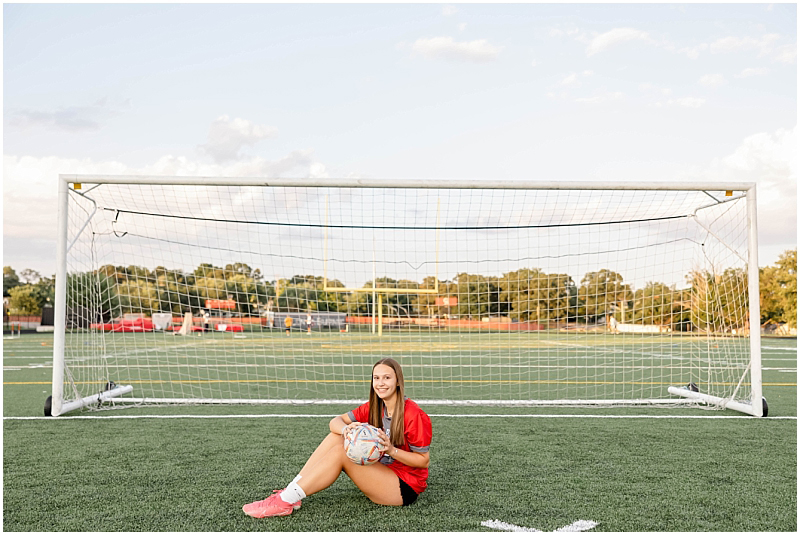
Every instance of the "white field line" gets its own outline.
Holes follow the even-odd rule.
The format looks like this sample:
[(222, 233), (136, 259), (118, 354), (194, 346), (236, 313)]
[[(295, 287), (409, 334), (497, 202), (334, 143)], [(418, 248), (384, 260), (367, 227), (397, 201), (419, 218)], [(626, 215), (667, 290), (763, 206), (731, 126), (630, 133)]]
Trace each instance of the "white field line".
[[(496, 520), (489, 520), (481, 522), (482, 526), (494, 529), (517, 532), (541, 532), (543, 531), (533, 528), (529, 528)], [(598, 525), (597, 522), (586, 520), (579, 520), (567, 526), (554, 530), (554, 532), (580, 532), (592, 529)]]
[[(484, 364), (426, 364), (422, 365), (406, 364), (403, 368), (448, 369), (476, 368), (485, 369), (529, 369), (533, 370), (546, 369), (607, 369), (619, 371), (667, 370), (684, 370), (685, 366), (609, 365), (568, 365), (564, 364), (544, 365)], [(207, 368), (247, 368), (270, 369), (296, 369), (319, 368), (365, 368), (369, 365), (343, 364), (332, 363), (326, 364), (228, 364), (224, 363), (214, 364), (163, 364), (157, 363), (155, 364), (104, 364), (103, 367), (109, 369), (126, 369)], [(3, 371), (52, 367), (52, 363), (39, 364), (4, 366)], [(69, 369), (78, 369), (85, 368), (94, 369), (98, 366), (86, 364), (82, 365), (68, 364)], [(715, 367), (714, 371), (744, 369), (745, 365), (738, 366)], [(765, 370), (797, 371), (794, 369), (761, 368)]]
[[(641, 361), (647, 359), (676, 362), (675, 367), (681, 367), (681, 363), (688, 363), (692, 365), (712, 363), (718, 370), (725, 366), (729, 369), (741, 370), (746, 368), (747, 363), (743, 361), (737, 364), (736, 356), (732, 355), (726, 359), (718, 359), (659, 353), (638, 353), (623, 348), (595, 349), (595, 353), (590, 355), (555, 355), (539, 356), (534, 352), (523, 352), (511, 358), (532, 360), (543, 358), (550, 360), (566, 359), (577, 360), (612, 360), (615, 364), (610, 367), (626, 367), (627, 363)], [(153, 350), (151, 355), (144, 356), (131, 354), (90, 356), (79, 359), (70, 359), (73, 363), (77, 361), (88, 361), (99, 359), (118, 361), (140, 359), (210, 359), (223, 362), (237, 360), (250, 357), (247, 353), (240, 351), (232, 355), (224, 356), (213, 354), (191, 355), (185, 354), (179, 355), (159, 354), (161, 350)], [(466, 352), (468, 353), (457, 355), (413, 354), (413, 358), (423, 358), (427, 360), (482, 359), (491, 362), (498, 359), (507, 360), (508, 356)], [(326, 366), (326, 364), (304, 363), (304, 355), (267, 355), (257, 352), (254, 357), (261, 359), (292, 359), (294, 366)], [(447, 364), (437, 365), (429, 363), (423, 364), (404, 364), (404, 367), (486, 367), (487, 363), (475, 364)], [(367, 367), (371, 364), (340, 363), (331, 365), (350, 367)], [(385, 357), (385, 354), (359, 355), (364, 359), (372, 360)], [(512, 365), (502, 365), (488, 364), (492, 366), (514, 366)], [(666, 367), (660, 366), (652, 369), (663, 369)], [(68, 366), (77, 367), (69, 362)], [(267, 366), (265, 363), (256, 366)]]
[[(464, 356), (449, 356), (445, 357), (430, 355), (413, 355), (414, 358), (423, 358), (430, 359), (437, 358), (441, 359), (448, 358), (454, 359), (473, 358), (483, 358), (492, 359), (500, 357), (473, 355), (468, 354)], [(52, 361), (52, 355), (46, 355), (42, 356), (4, 356), (2, 360), (29, 360), (42, 359), (46, 361)], [(762, 361), (779, 362), (796, 362), (797, 358), (770, 357), (762, 355)], [(581, 359), (586, 360), (600, 357), (584, 356), (552, 356), (550, 357), (543, 357), (551, 360), (560, 358), (571, 359)], [(188, 355), (157, 355), (151, 358), (188, 358)], [(667, 358), (683, 361), (688, 359), (684, 357), (676, 355), (672, 355)], [(448, 365), (425, 364), (427, 365), (409, 364), (407, 366), (423, 366), (427, 367), (444, 366)], [(262, 358), (286, 358), (272, 355), (261, 355)], [(526, 355), (515, 357), (519, 359), (529, 359), (533, 357)], [(114, 356), (113, 359), (123, 359), (128, 358), (128, 356)], [(360, 366), (353, 364), (335, 364), (338, 366)], [(230, 359), (237, 359), (237, 356), (231, 356)], [(199, 358), (196, 355), (191, 358)], [(364, 364), (365, 368), (370, 364)], [(461, 367), (463, 365), (452, 365)], [(215, 356), (216, 359), (220, 358)]]
[[(436, 418), (569, 418), (578, 419), (582, 418), (591, 419), (717, 419), (761, 421), (780, 420), (797, 420), (796, 416), (782, 416), (763, 418), (754, 418), (747, 416), (733, 416), (711, 415), (706, 416), (694, 415), (595, 415), (524, 414), (430, 414), (429, 416)], [(57, 421), (115, 419), (248, 419), (271, 418), (333, 418), (341, 414), (242, 414), (240, 415), (138, 415), (78, 416), (57, 418), (40, 416), (32, 417), (3, 417), (3, 420), (38, 420)]]
[(516, 532), (540, 532), (542, 531), (534, 528), (529, 528), (508, 523), (497, 520), (489, 520), (481, 522), (481, 526), (487, 527), (493, 529)]

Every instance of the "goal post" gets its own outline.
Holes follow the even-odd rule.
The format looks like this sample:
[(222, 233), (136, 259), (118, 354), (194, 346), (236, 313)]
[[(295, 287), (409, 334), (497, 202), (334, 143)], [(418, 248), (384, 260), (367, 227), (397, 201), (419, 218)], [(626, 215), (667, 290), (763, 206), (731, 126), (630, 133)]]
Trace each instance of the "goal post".
[[(422, 403), (507, 406), (578, 405), (701, 406), (763, 416), (767, 408), (762, 393), (755, 183), (641, 183), (448, 180), (294, 179), (87, 175), (59, 175), (59, 190), (53, 384), (45, 412), (55, 416), (75, 410), (150, 404), (353, 403), (365, 399), (371, 364), (388, 355), (403, 364), (409, 394)], [(232, 303), (224, 309), (208, 309), (207, 302)]]

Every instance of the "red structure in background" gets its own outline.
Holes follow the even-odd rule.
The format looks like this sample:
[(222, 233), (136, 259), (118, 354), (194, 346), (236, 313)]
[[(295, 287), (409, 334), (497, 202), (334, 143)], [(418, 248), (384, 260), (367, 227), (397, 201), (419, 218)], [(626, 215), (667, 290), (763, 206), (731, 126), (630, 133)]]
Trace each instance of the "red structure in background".
[(155, 329), (152, 320), (149, 318), (139, 317), (141, 318), (129, 319), (119, 319), (109, 323), (94, 323), (90, 325), (91, 329), (109, 332), (151, 332)]
[(206, 299), (205, 304), (207, 309), (213, 309), (236, 310), (236, 301), (231, 299), (226, 300), (214, 299)]

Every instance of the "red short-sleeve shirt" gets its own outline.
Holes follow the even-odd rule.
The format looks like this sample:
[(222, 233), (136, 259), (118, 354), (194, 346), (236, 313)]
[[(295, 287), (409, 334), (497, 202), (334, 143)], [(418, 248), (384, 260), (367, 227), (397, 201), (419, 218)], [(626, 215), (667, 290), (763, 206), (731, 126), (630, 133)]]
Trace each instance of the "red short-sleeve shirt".
[[(429, 416), (412, 400), (405, 398), (404, 415), (404, 428), (405, 444), (400, 449), (413, 452), (424, 453), (429, 451), (432, 437), (432, 424)], [(383, 455), (379, 461), (393, 470), (401, 480), (407, 484), (418, 494), (422, 493), (427, 486), (428, 469), (411, 467), (391, 458), (387, 455)], [(347, 413), (351, 421), (369, 423), (369, 401), (355, 409)], [(391, 421), (384, 408), (383, 421), (383, 430), (390, 438)]]

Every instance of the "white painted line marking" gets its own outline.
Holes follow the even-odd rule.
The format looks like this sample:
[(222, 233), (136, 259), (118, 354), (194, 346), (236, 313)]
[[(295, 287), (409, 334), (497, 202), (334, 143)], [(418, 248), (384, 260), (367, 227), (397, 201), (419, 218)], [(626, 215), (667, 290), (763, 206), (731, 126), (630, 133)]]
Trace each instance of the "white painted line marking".
[(555, 532), (577, 532), (586, 531), (592, 529), (598, 525), (598, 523), (593, 521), (585, 520), (579, 520), (567, 526), (555, 530)]
[[(119, 415), (97, 416), (90, 415), (82, 416), (46, 417), (42, 416), (18, 417), (3, 417), (3, 420), (38, 420), (61, 421), (108, 419), (108, 420), (125, 419), (231, 419), (254, 418), (332, 418), (340, 414), (244, 414), (240, 415), (232, 414), (230, 415)], [(763, 418), (755, 418), (751, 416), (683, 416), (677, 415), (671, 416), (623, 415), (617, 416), (605, 415), (531, 415), (527, 414), (507, 415), (488, 414), (482, 415), (477, 414), (467, 415), (429, 414), (431, 417), (508, 418), (609, 418), (632, 419), (734, 419), (752, 421), (797, 420), (797, 416), (779, 416)]]
[(523, 532), (541, 532), (541, 530), (519, 526), (511, 524), (497, 520), (488, 520), (481, 522), (481, 525), (488, 528), (502, 530), (506, 531)]
[[(506, 531), (521, 532), (542, 532), (542, 531), (534, 528), (530, 528), (500, 521), (501, 520), (488, 520), (481, 522), (481, 525), (488, 528)], [(590, 520), (579, 520), (567, 526), (554, 530), (554, 532), (580, 532), (592, 529), (598, 525), (598, 523)]]

